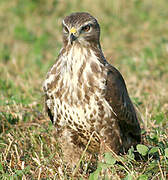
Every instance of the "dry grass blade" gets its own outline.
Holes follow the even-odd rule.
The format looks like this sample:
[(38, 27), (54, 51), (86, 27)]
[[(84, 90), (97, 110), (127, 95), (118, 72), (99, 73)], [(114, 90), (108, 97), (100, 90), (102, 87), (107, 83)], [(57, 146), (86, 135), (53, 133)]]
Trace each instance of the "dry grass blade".
[(85, 155), (89, 145), (91, 141), (94, 134), (98, 135), (97, 134), (95, 131), (93, 131), (86, 146), (83, 152), (82, 153), (81, 157), (77, 165), (72, 174), (72, 176), (76, 176), (75, 175), (77, 172), (80, 166), (80, 164), (82, 160)]

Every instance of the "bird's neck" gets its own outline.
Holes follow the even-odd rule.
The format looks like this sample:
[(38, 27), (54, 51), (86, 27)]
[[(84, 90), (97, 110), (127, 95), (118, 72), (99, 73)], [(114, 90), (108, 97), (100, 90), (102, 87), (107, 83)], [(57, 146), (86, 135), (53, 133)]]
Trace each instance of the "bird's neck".
[(104, 61), (102, 57), (104, 57), (102, 51), (101, 53), (101, 49), (96, 49), (96, 47), (92, 48), (88, 47), (83, 47), (79, 45), (74, 44), (66, 49), (67, 50), (64, 49), (62, 54), (62, 58), (60, 59), (61, 63), (61, 73), (64, 78), (64, 83), (62, 84), (66, 84), (73, 87), (77, 86), (77, 83), (83, 84), (84, 82), (88, 82), (88, 79), (93, 79), (90, 77), (93, 71), (100, 77), (103, 72), (102, 73), (103, 70), (102, 69), (104, 65)]
[(99, 43), (97, 44), (90, 44), (87, 46), (82, 46), (82, 45), (78, 43), (73, 43), (75, 44), (64, 47), (62, 53), (63, 51), (63, 57), (65, 58), (62, 58), (62, 70), (70, 72), (71, 71), (75, 71), (79, 70), (79, 68), (85, 64), (91, 64), (92, 62), (100, 64), (98, 63), (105, 64), (105, 59)]

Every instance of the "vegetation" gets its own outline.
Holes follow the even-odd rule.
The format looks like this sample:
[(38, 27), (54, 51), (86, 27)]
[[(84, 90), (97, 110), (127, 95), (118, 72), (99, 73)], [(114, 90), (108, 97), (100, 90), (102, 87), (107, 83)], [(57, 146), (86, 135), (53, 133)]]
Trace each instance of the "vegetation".
[[(130, 180), (137, 179), (142, 180), (153, 179), (168, 179), (168, 20), (168, 5), (166, 0), (127, 0), (129, 1), (120, 0), (116, 1), (112, 0), (79, 1), (75, 0), (69, 1), (64, 0), (60, 1), (54, 0), (47, 1), (43, 0), (0, 0), (0, 112), (0, 179), (77, 179), (67, 174), (72, 174), (66, 165), (61, 159), (59, 146), (57, 142), (55, 129), (44, 112), (43, 101), (42, 83), (48, 70), (55, 61), (61, 47), (62, 42), (61, 35), (61, 24), (62, 18), (72, 12), (81, 11), (87, 11), (94, 15), (98, 19), (101, 26), (101, 42), (104, 53), (109, 62), (119, 69), (125, 78), (128, 89), (132, 99), (142, 117), (141, 123), (143, 140), (142, 144), (137, 146), (137, 149), (131, 148), (127, 154), (119, 157), (112, 152), (104, 154), (104, 161), (99, 161), (97, 169), (87, 177), (85, 171), (76, 173), (79, 179), (88, 179), (92, 180), (101, 179), (121, 179)], [(139, 160), (135, 160), (135, 155), (132, 151), (138, 151), (142, 156)]]

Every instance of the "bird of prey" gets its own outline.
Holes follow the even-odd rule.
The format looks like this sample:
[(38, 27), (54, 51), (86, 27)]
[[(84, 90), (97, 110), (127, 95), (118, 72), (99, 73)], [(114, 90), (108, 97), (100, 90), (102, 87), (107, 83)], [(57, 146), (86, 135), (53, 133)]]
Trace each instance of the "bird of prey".
[(78, 160), (79, 160), (83, 150), (87, 147), (87, 152), (92, 154), (100, 152), (102, 141), (105, 147), (106, 146), (116, 153), (122, 153), (127, 151), (129, 147), (134, 146), (141, 141), (141, 131), (136, 112), (134, 107), (130, 99), (123, 77), (117, 69), (108, 63), (103, 54), (100, 43), (100, 27), (96, 19), (88, 13), (84, 12), (77, 12), (65, 17), (62, 23), (63, 33), (63, 46), (55, 63), (50, 70), (47, 75), (43, 85), (45, 96), (45, 100), (46, 110), (57, 131), (57, 137), (63, 153), (65, 160), (71, 164), (76, 164)]

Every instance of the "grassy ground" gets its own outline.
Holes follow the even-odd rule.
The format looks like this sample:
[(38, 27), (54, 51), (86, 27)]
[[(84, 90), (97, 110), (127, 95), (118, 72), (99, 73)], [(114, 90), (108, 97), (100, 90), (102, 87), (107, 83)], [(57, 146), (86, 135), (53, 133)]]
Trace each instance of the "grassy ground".
[[(0, 0), (0, 179), (68, 179), (68, 170), (66, 166), (61, 160), (59, 149), (55, 136), (55, 130), (48, 118), (44, 113), (43, 102), (42, 83), (49, 68), (54, 62), (61, 47), (61, 22), (63, 17), (74, 11), (87, 11), (94, 15), (98, 19), (101, 26), (101, 43), (106, 57), (114, 66), (118, 68), (125, 78), (130, 95), (134, 103), (137, 105), (142, 117), (141, 126), (143, 129), (143, 143), (146, 146), (138, 146), (138, 150), (143, 156), (140, 161), (136, 161), (131, 148), (127, 155), (120, 157), (113, 154), (105, 154), (105, 163), (100, 162), (96, 171), (89, 176), (90, 180), (103, 179), (110, 179), (110, 174), (113, 179), (125, 179), (129, 180), (134, 179), (144, 180), (151, 179), (168, 179), (168, 68), (168, 2), (164, 0), (157, 1), (153, 0), (120, 0), (116, 1), (106, 0), (97, 0), (93, 1), (85, 0), (80, 1), (75, 0), (69, 1), (62, 0), (58, 1), (54, 0), (47, 1), (43, 0)], [(83, 179), (85, 178), (84, 172), (77, 175)]]

